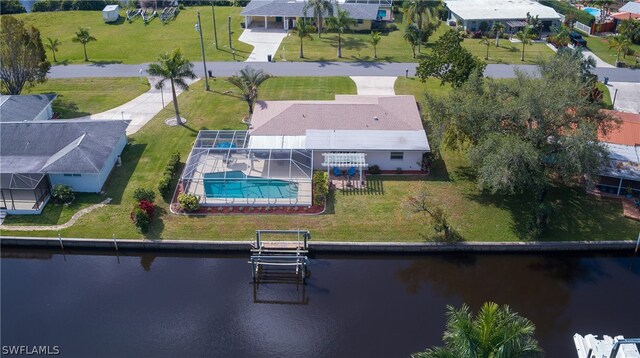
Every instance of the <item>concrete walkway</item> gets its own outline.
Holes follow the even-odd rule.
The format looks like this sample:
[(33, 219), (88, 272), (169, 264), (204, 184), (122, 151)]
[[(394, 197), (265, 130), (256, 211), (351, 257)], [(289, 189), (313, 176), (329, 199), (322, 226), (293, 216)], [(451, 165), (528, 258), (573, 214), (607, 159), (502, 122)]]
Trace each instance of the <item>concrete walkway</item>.
[[(137, 132), (166, 106), (172, 102), (172, 97), (170, 83), (166, 81), (164, 90), (159, 90), (154, 87), (159, 78), (149, 77), (148, 80), (150, 84), (150, 90), (145, 93), (122, 105), (107, 111), (83, 117), (76, 118), (76, 119), (107, 120), (119, 120), (123, 119), (131, 121), (126, 131), (126, 135), (131, 135)], [(176, 87), (176, 94), (178, 95), (183, 92)], [(186, 81), (191, 84), (200, 79)]]
[(397, 77), (393, 76), (394, 77), (386, 76), (382, 77), (366, 76), (351, 76), (350, 78), (354, 81), (357, 87), (357, 95), (395, 95), (394, 85)]
[(74, 224), (79, 218), (88, 213), (96, 209), (103, 207), (111, 202), (113, 198), (108, 198), (103, 201), (97, 204), (90, 206), (75, 213), (68, 222), (59, 225), (55, 225), (23, 226), (13, 226), (15, 225), (8, 226), (4, 225), (0, 225), (0, 229), (4, 230), (19, 231), (56, 231), (68, 228)]
[(640, 113), (640, 83), (614, 82), (609, 82), (608, 84), (610, 95), (613, 102), (614, 95), (615, 97), (614, 109), (625, 112), (636, 113)]
[(257, 27), (245, 29), (239, 38), (239, 41), (249, 44), (255, 47), (245, 62), (267, 62), (268, 55), (276, 56), (275, 55), (283, 39), (287, 36), (287, 32), (282, 29), (266, 29)]
[[(596, 68), (614, 68), (616, 67), (606, 62), (597, 56), (592, 52), (585, 47), (586, 48), (583, 48), (582, 52), (585, 58), (592, 57), (595, 59), (596, 63)], [(571, 44), (567, 47), (572, 48), (576, 48)]]

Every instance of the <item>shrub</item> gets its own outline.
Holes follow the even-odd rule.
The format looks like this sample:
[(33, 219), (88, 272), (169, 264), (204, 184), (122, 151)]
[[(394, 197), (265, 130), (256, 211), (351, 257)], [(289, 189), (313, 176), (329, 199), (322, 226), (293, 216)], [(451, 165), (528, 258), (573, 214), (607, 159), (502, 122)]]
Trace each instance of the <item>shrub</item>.
[(155, 198), (155, 194), (152, 189), (142, 188), (138, 188), (134, 190), (133, 197), (137, 202), (146, 201), (153, 203)]
[(138, 205), (147, 215), (150, 220), (154, 218), (155, 211), (155, 207), (153, 203), (145, 200), (141, 200)]
[(73, 192), (70, 186), (59, 184), (57, 184), (52, 187), (51, 194), (55, 202), (60, 203), (69, 203), (73, 201), (75, 197)]
[(377, 165), (370, 165), (368, 169), (369, 174), (375, 175), (377, 174), (381, 174), (381, 171), (379, 166)]
[(486, 32), (489, 28), (489, 26), (487, 22), (486, 21), (482, 21), (479, 26), (479, 30), (483, 32)]
[(325, 198), (328, 193), (328, 176), (326, 172), (322, 171), (315, 171), (313, 174), (313, 205), (323, 205)]
[(180, 161), (180, 155), (177, 151), (170, 155), (169, 161), (165, 168), (162, 178), (158, 184), (158, 189), (162, 196), (166, 196), (170, 193), (171, 185), (172, 180), (178, 168), (178, 165)]
[(539, 239), (547, 230), (551, 222), (551, 218), (555, 215), (556, 209), (554, 205), (550, 203), (540, 203), (532, 210), (532, 214), (527, 225), (528, 232), (531, 239)]
[(398, 28), (397, 24), (393, 23), (390, 23), (386, 25), (386, 31), (389, 32), (390, 32), (398, 30)]
[(193, 212), (199, 209), (199, 197), (193, 194), (181, 193), (178, 197), (178, 202), (185, 212)]
[(540, 4), (553, 8), (557, 11), (563, 14), (567, 17), (575, 18), (578, 21), (586, 25), (591, 26), (595, 21), (595, 17), (583, 10), (578, 9), (573, 6), (568, 2), (552, 0), (541, 0)]
[(149, 226), (151, 220), (146, 211), (145, 211), (139, 206), (135, 206), (130, 214), (130, 218), (140, 233), (145, 233)]
[(170, 193), (170, 190), (172, 178), (170, 175), (165, 174), (160, 181), (158, 185), (158, 189), (161, 194), (161, 195), (166, 196)]

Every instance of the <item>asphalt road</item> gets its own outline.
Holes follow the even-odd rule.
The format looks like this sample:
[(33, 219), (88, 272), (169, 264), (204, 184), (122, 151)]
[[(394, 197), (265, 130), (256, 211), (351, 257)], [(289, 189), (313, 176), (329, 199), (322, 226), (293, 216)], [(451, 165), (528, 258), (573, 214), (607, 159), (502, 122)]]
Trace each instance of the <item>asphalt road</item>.
[[(239, 62), (207, 62), (207, 69), (212, 71), (214, 76), (225, 77), (230, 76), (245, 66), (250, 65), (255, 68), (260, 68), (273, 75), (280, 76), (404, 76), (408, 72), (409, 76), (414, 76), (417, 63), (391, 63), (357, 62), (256, 62), (249, 63)], [(108, 77), (134, 77), (143, 75), (148, 64), (137, 64), (133, 65), (92, 63), (84, 65), (63, 65), (53, 66), (50, 71), (49, 78)], [(640, 70), (636, 70), (620, 68), (597, 68), (592, 71), (598, 75), (601, 81), (606, 76), (613, 82), (640, 82)], [(537, 68), (533, 65), (520, 65), (488, 64), (485, 72), (485, 76), (497, 78), (511, 78), (515, 76), (514, 69), (518, 68), (529, 73), (537, 73)], [(201, 78), (205, 73), (201, 62), (195, 62), (195, 72)]]

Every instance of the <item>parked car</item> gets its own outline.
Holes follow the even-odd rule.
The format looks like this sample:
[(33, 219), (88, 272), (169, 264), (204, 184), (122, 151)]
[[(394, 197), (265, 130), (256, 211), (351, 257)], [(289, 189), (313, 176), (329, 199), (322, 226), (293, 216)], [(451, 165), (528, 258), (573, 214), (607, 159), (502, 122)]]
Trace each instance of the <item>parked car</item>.
[(572, 44), (576, 47), (581, 46), (586, 47), (587, 43), (582, 37), (582, 35), (577, 32), (574, 31), (569, 34), (570, 40)]

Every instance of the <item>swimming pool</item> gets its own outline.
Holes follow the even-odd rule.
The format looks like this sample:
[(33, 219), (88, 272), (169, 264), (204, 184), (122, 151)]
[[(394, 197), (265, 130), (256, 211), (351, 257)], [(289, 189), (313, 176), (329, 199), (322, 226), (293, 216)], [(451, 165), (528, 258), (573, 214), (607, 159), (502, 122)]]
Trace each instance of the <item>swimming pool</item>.
[(242, 171), (231, 171), (224, 173), (208, 173), (204, 174), (204, 186), (206, 198), (297, 198), (298, 192), (298, 187), (296, 183), (284, 180), (247, 176)]
[(600, 9), (589, 7), (584, 7), (583, 10), (588, 13), (597, 18), (600, 17), (601, 11)]
[(387, 13), (387, 11), (385, 10), (378, 10), (377, 18), (380, 19), (386, 19)]

